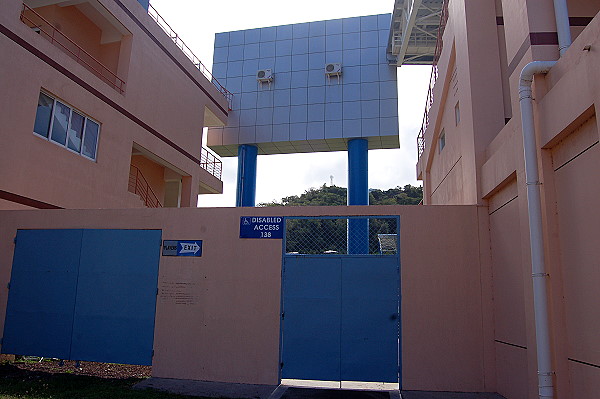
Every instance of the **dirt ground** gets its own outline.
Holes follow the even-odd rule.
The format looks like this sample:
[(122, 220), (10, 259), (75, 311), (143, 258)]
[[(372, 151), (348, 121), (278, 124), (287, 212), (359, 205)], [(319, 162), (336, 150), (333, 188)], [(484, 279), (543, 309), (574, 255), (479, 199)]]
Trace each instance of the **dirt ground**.
[(67, 373), (77, 375), (83, 375), (104, 378), (118, 379), (137, 378), (151, 377), (151, 366), (126, 365), (105, 363), (87, 362), (81, 361), (78, 368), (75, 361), (64, 361), (61, 367), (59, 359), (43, 359), (39, 362), (39, 358), (27, 359), (16, 359), (11, 364), (21, 370), (44, 372), (53, 374), (60, 373)]

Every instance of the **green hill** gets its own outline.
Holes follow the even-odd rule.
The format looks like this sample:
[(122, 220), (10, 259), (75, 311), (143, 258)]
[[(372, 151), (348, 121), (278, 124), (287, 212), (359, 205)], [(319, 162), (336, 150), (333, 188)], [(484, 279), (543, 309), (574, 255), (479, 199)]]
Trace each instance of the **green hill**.
[[(285, 197), (278, 201), (257, 204), (262, 207), (269, 206), (326, 206), (347, 205), (347, 188), (336, 186), (326, 186), (325, 184), (319, 188), (312, 188), (307, 190), (302, 194)], [(423, 195), (422, 188), (409, 185), (402, 187), (397, 187), (386, 190), (374, 189), (370, 189), (369, 200), (370, 205), (416, 205), (420, 203)]]

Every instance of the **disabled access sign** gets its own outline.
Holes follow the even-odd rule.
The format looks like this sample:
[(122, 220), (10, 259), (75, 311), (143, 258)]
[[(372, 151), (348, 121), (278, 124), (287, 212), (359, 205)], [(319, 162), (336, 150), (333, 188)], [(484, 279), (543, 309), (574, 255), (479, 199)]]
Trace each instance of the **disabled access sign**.
[(266, 217), (244, 216), (240, 218), (240, 238), (271, 239), (283, 239), (284, 221), (283, 217)]

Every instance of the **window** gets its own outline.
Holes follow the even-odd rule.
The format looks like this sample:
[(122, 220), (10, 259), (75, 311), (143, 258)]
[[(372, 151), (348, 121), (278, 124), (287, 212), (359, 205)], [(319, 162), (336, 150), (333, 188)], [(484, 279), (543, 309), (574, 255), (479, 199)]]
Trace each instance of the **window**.
[(455, 124), (458, 125), (460, 121), (460, 107), (458, 101), (455, 107)]
[(96, 159), (97, 146), (100, 127), (99, 123), (87, 117), (78, 111), (58, 100), (40, 91), (34, 127), (34, 133), (70, 150), (92, 160)]
[(445, 136), (445, 132), (443, 129), (439, 137), (439, 152), (440, 152), (444, 149), (446, 141)]

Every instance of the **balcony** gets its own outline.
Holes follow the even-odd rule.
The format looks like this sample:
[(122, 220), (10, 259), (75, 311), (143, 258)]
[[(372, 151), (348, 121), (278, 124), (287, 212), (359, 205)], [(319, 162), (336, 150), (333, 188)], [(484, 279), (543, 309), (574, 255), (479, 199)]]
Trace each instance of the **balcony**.
[(148, 14), (166, 34), (181, 50), (190, 60), (193, 64), (215, 87), (227, 100), (229, 105), (229, 109), (232, 109), (233, 94), (229, 91), (217, 80), (192, 51), (172, 28), (156, 10), (150, 3), (148, 9)]
[[(201, 169), (196, 167), (193, 175), (166, 161), (150, 151), (133, 142), (131, 154), (128, 190), (141, 198), (146, 207), (195, 207), (197, 200), (194, 194), (209, 194), (222, 193), (223, 185), (221, 180), (222, 170), (221, 160), (206, 148), (202, 148), (197, 164)], [(198, 178), (193, 178), (194, 174)]]
[(45, 39), (57, 47), (121, 94), (125, 91), (125, 81), (116, 75), (123, 61), (121, 54), (121, 38), (130, 33), (96, 1), (92, 0), (79, 2), (75, 5), (69, 2), (37, 2), (33, 0), (29, 0), (23, 6), (20, 17), (21, 21)]
[(203, 147), (201, 153), (200, 166), (205, 170), (218, 179), (221, 180), (222, 172), (222, 161), (215, 155), (207, 149)]
[(448, 0), (444, 0), (441, 11), (439, 23), (437, 29), (437, 37), (433, 59), (428, 92), (424, 114), (422, 122), (422, 125), (417, 137), (417, 145), (418, 157), (420, 158), (425, 149), (425, 140), (424, 135), (429, 123), (429, 113), (434, 101), (434, 96), (433, 96), (435, 84), (438, 77), (438, 70), (437, 66), (443, 47), (443, 41), (442, 39), (448, 19)]
[(128, 191), (138, 195), (146, 207), (152, 208), (156, 208), (163, 207), (157, 196), (152, 189), (150, 185), (140, 170), (140, 169), (133, 165), (130, 165), (130, 170), (128, 186)]

